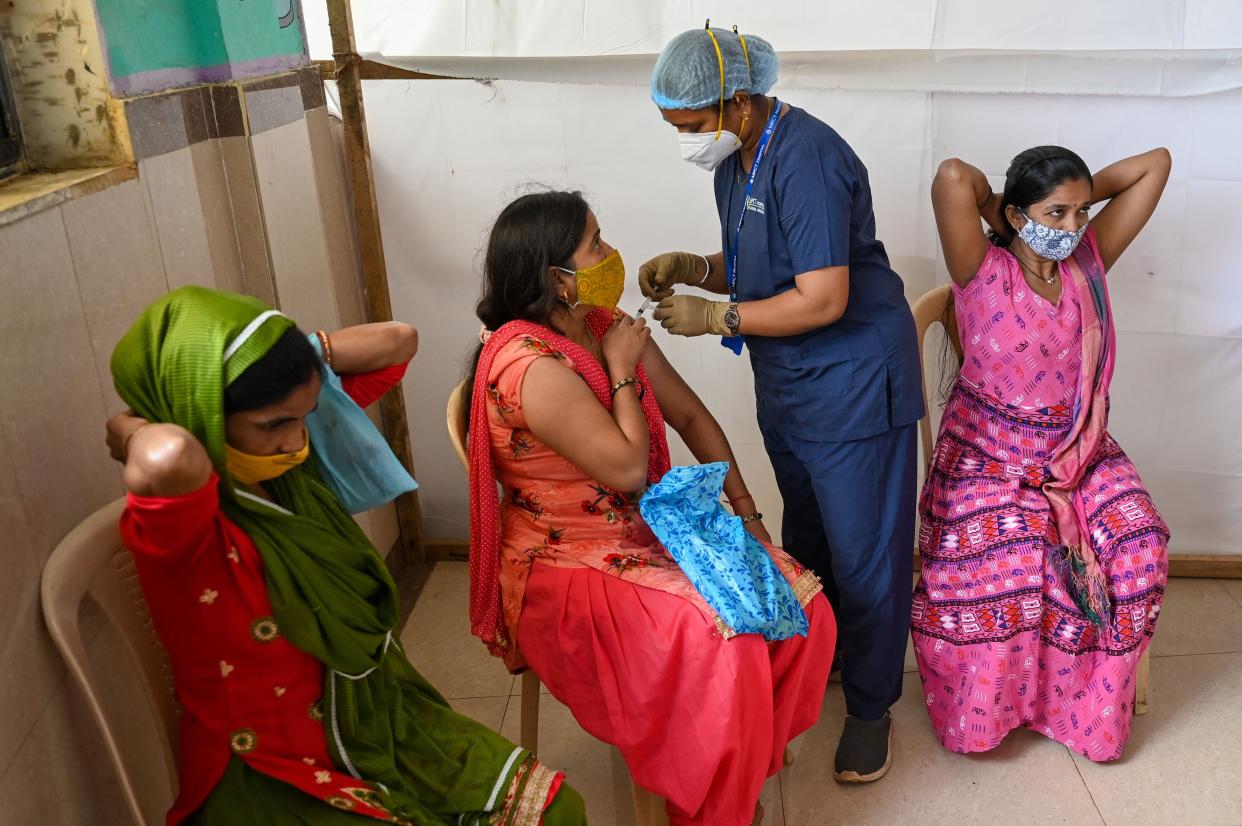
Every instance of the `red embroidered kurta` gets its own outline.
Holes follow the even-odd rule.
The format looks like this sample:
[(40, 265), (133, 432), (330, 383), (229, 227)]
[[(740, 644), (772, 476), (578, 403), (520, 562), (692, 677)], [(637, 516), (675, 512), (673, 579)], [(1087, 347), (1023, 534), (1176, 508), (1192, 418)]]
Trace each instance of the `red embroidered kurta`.
[[(386, 820), (390, 818), (370, 785), (336, 769), (329, 755), (323, 724), (323, 664), (289, 643), (280, 633), (267, 592), (261, 557), (248, 535), (226, 517), (219, 505), (218, 477), (214, 473), (205, 485), (180, 497), (143, 497), (130, 494), (120, 525), (123, 542), (132, 553), (149, 610), (171, 660), (177, 698), (182, 709), (180, 724), (180, 792), (166, 818), (169, 826), (180, 823), (200, 807), (222, 777), (231, 755), (237, 755), (255, 769), (296, 787), (339, 808)], [(361, 407), (371, 404), (403, 378), (405, 363), (370, 373), (341, 377), (344, 389)]]

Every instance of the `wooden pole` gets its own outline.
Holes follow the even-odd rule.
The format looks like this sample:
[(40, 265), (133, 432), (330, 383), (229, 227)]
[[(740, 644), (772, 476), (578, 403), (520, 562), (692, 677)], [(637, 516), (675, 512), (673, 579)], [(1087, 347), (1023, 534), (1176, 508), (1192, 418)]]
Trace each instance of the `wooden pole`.
[[(372, 322), (393, 320), (377, 202), (375, 194), (361, 83), (361, 61), (356, 51), (350, 0), (327, 0), (327, 5), (343, 124), (344, 145), (356, 218), (367, 318)], [(415, 492), (402, 495), (395, 502), (403, 554), (394, 566), (399, 568), (407, 563), (421, 564), (425, 562), (419, 501)], [(385, 395), (380, 401), (383, 431), (394, 452), (412, 474), (414, 472), (406, 411), (402, 394), (396, 390)]]

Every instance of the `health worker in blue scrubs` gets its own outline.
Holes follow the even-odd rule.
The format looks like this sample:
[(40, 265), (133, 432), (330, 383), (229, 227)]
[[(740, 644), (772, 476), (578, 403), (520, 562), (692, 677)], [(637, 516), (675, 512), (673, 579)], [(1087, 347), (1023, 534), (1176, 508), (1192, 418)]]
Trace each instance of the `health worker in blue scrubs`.
[[(891, 707), (900, 697), (910, 613), (916, 506), (916, 429), (924, 411), (915, 327), (902, 284), (876, 234), (867, 170), (843, 137), (817, 118), (768, 94), (777, 77), (778, 57), (765, 39), (707, 27), (681, 33), (662, 50), (652, 74), (651, 95), (665, 121), (676, 128), (684, 159), (712, 172), (724, 248), (712, 254), (666, 252), (641, 266), (640, 287), (647, 297), (661, 300), (653, 317), (673, 334), (719, 336), (734, 352), (750, 352), (759, 423), (783, 499), (784, 548), (820, 576), (838, 617), (842, 681), (848, 713), (835, 757), (834, 777), (841, 782), (869, 782), (884, 776), (891, 764)], [(674, 291), (680, 284), (729, 297), (721, 301)]]

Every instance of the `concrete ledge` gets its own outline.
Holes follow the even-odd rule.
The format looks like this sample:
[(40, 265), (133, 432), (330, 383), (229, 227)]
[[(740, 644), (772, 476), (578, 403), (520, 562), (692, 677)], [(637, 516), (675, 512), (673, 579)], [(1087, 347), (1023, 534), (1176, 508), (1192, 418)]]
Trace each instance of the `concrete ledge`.
[(0, 183), (0, 226), (10, 224), (43, 210), (102, 190), (137, 177), (136, 165), (48, 171), (37, 171), (24, 173)]

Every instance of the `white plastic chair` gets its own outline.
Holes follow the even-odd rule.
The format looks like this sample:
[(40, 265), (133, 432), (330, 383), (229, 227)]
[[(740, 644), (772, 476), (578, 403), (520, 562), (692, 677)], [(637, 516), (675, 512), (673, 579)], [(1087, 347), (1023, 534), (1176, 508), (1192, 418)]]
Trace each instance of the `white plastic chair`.
[[(135, 825), (156, 826), (164, 822), (162, 812), (157, 820), (146, 819), (135, 790), (138, 784), (152, 783), (152, 778), (139, 772), (118, 744), (132, 733), (117, 730), (117, 722), (104, 703), (100, 677), (94, 670), (85, 649), (79, 618), (80, 606), (89, 595), (118, 634), (141, 679), (143, 698), (152, 710), (168, 775), (177, 784), (178, 714), (168, 657), (154, 629), (137, 578), (132, 558), (122, 545), (117, 526), (126, 501), (122, 498), (107, 504), (83, 521), (57, 546), (44, 567), (41, 584), (43, 614), (52, 639), (65, 661), (70, 675), (84, 695), (92, 717), (101, 734), (123, 796)], [(171, 801), (177, 793), (172, 787), (167, 798)]]

